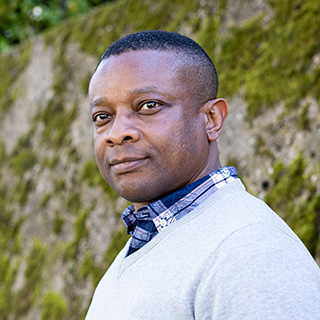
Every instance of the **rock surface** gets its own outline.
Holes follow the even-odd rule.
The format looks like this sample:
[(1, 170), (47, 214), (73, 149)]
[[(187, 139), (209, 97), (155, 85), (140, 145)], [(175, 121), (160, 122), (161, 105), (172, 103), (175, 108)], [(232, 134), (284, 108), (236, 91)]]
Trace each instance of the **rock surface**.
[[(103, 50), (113, 41), (130, 32), (145, 29), (164, 29), (181, 32), (197, 40), (208, 52), (216, 64), (220, 78), (221, 94), (229, 101), (230, 114), (219, 141), (222, 164), (235, 166), (249, 191), (264, 199), (284, 218), (303, 240), (314, 257), (320, 262), (320, 160), (319, 143), (320, 139), (319, 86), (320, 71), (318, 42), (320, 30), (312, 20), (318, 18), (320, 7), (317, 1), (307, 0), (303, 6), (287, 0), (277, 4), (272, 1), (255, 0), (237, 1), (190, 1), (186, 6), (177, 1), (162, 0), (156, 4), (146, 0), (138, 4), (132, 0), (115, 2), (94, 10), (88, 14), (65, 22), (56, 28), (0, 57), (1, 72), (0, 89), (1, 96), (0, 143), (0, 319), (44, 319), (51, 309), (52, 319), (79, 319), (84, 317), (96, 284), (127, 239), (121, 220), (121, 213), (127, 202), (116, 195), (101, 178), (94, 161), (92, 142), (92, 126), (88, 111), (87, 88), (90, 77)], [(303, 47), (300, 42), (293, 39), (306, 39)]]

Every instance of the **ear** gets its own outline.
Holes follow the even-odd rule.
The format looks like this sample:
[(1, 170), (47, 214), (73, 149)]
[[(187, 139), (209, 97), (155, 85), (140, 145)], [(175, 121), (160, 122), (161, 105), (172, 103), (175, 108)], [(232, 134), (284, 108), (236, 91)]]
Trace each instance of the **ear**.
[(213, 100), (209, 100), (203, 107), (203, 112), (205, 113), (206, 117), (206, 126), (207, 136), (209, 141), (216, 141), (219, 136), (225, 121), (227, 117), (229, 112), (227, 103), (224, 99), (220, 98), (220, 99)]

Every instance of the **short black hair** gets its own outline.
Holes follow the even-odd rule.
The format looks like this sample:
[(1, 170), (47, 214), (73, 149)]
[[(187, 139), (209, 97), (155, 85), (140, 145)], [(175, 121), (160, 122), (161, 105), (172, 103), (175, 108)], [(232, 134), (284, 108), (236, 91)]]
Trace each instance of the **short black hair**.
[(217, 98), (218, 84), (218, 78), (215, 66), (208, 55), (197, 42), (183, 35), (177, 33), (159, 30), (150, 30), (148, 31), (143, 31), (130, 34), (122, 38), (111, 44), (101, 57), (96, 69), (97, 69), (101, 62), (111, 56), (119, 55), (131, 51), (146, 50), (169, 51), (175, 51), (187, 63), (189, 70), (186, 75), (193, 83), (192, 85), (197, 93), (198, 96), (201, 91), (202, 100), (208, 100)]

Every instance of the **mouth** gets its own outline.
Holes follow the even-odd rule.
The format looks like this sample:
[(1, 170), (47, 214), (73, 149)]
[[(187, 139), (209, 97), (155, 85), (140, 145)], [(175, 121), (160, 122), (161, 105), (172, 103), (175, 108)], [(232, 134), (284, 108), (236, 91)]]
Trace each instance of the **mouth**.
[(117, 160), (112, 160), (110, 163), (111, 168), (113, 172), (118, 173), (124, 173), (132, 171), (138, 168), (146, 162), (148, 158), (125, 158), (127, 159)]

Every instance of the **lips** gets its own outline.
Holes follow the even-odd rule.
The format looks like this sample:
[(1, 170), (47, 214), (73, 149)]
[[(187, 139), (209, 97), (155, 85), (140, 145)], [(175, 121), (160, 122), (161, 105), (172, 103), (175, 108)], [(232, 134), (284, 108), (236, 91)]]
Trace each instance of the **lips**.
[(148, 158), (124, 158), (122, 159), (112, 159), (114, 160), (110, 161), (110, 165), (113, 172), (118, 173), (125, 173), (131, 171), (132, 171), (138, 168), (146, 162)]

